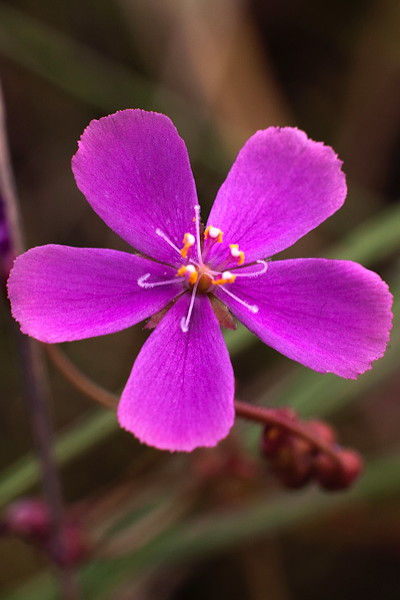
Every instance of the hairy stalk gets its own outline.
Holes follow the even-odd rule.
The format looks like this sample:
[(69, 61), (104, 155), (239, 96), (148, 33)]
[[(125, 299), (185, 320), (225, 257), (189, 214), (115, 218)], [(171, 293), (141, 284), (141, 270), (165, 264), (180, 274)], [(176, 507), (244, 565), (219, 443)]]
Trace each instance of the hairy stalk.
[[(20, 333), (18, 326), (13, 322), (13, 332), (15, 336), (21, 377), (23, 395), (30, 421), (43, 480), (43, 488), (44, 496), (48, 504), (51, 521), (51, 555), (53, 559), (63, 600), (77, 600), (80, 596), (75, 578), (70, 567), (57, 565), (57, 560), (64, 555), (64, 547), (62, 529), (63, 512), (61, 486), (52, 450), (52, 430), (48, 407), (49, 392), (40, 345), (32, 339)], [(23, 234), (15, 185), (12, 171), (7, 142), (4, 105), (2, 93), (0, 88), (0, 191), (4, 204), (6, 218), (10, 236), (11, 250), (14, 257), (24, 251)]]

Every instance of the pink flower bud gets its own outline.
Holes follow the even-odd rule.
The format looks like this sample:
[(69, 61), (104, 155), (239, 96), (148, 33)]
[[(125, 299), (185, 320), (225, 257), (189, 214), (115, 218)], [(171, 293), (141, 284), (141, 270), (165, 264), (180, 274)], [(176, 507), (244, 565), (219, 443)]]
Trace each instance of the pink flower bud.
[(343, 490), (349, 488), (362, 472), (363, 466), (363, 462), (361, 456), (353, 450), (347, 449), (340, 449), (337, 454), (340, 464), (328, 455), (322, 453), (317, 456), (314, 461), (314, 473), (317, 480), (324, 489), (332, 491), (339, 490)]
[(271, 460), (271, 469), (275, 475), (281, 482), (285, 486), (291, 488), (300, 488), (307, 484), (311, 477), (312, 473), (312, 446), (306, 441), (297, 437), (293, 437), (286, 446), (285, 446), (278, 452), (276, 457)]
[[(270, 425), (266, 425), (263, 432), (261, 440), (261, 450), (262, 454), (268, 457), (272, 457), (284, 446), (288, 444), (291, 439), (293, 439), (293, 434), (284, 427), (279, 424), (272, 424)], [(297, 421), (298, 419), (297, 415), (293, 409), (286, 407), (278, 408), (273, 411), (278, 418), (283, 417), (288, 420), (293, 421)]]
[(269, 425), (264, 428), (261, 440), (261, 451), (264, 456), (271, 457), (275, 455), (282, 446), (286, 444), (287, 441), (291, 434), (284, 428), (277, 425)]
[(306, 427), (317, 437), (326, 442), (332, 445), (336, 440), (336, 434), (332, 427), (325, 422), (320, 420), (311, 420), (305, 423)]
[(43, 538), (49, 535), (50, 521), (47, 505), (42, 501), (38, 499), (26, 498), (17, 501), (10, 505), (7, 510), (5, 515), (4, 522), (8, 531), (13, 534), (26, 538)]
[(89, 551), (89, 547), (84, 535), (81, 527), (76, 522), (65, 522), (62, 532), (62, 546), (61, 550), (57, 556), (54, 555), (49, 548), (49, 552), (52, 556), (53, 560), (60, 565), (65, 566), (71, 566), (79, 564), (85, 559)]

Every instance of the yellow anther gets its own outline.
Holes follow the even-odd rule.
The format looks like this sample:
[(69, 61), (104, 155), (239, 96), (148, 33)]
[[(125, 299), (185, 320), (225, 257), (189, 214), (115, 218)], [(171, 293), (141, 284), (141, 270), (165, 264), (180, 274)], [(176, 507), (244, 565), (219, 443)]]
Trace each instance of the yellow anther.
[(220, 229), (213, 226), (208, 226), (205, 231), (204, 234), (204, 238), (206, 239), (210, 238), (214, 241), (221, 243), (223, 237), (223, 233)]
[(233, 283), (236, 279), (236, 275), (235, 275), (228, 271), (224, 271), (226, 272), (223, 272), (220, 278), (220, 279), (213, 280), (212, 283), (215, 285), (222, 285), (228, 283)]
[(239, 245), (237, 244), (230, 244), (230, 252), (232, 257), (236, 259), (237, 259), (238, 265), (242, 265), (244, 263), (245, 257), (245, 256), (244, 252), (239, 250)]
[(190, 233), (185, 233), (184, 237), (183, 238), (183, 243), (184, 245), (180, 252), (182, 257), (186, 259), (189, 250), (195, 243), (195, 237)]
[(186, 272), (187, 267), (185, 266), (183, 266), (179, 268), (177, 272), (177, 276), (184, 276)]
[(189, 284), (194, 285), (197, 281), (198, 277), (198, 273), (195, 269), (194, 271), (190, 272), (188, 279)]
[(193, 265), (183, 265), (183, 266), (179, 268), (177, 272), (177, 276), (186, 277), (188, 283), (194, 285), (197, 281), (198, 277), (198, 273), (196, 269)]

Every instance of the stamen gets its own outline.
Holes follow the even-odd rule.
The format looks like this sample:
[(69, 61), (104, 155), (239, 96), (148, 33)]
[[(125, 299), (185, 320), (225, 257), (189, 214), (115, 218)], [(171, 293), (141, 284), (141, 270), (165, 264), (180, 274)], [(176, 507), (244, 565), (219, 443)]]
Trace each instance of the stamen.
[[(138, 286), (144, 289), (151, 289), (155, 287), (166, 285), (173, 283), (176, 283), (177, 279), (176, 278), (168, 280), (166, 280), (155, 282), (147, 282), (147, 280), (151, 275), (152, 274), (148, 273), (138, 278), (137, 282)], [(179, 271), (177, 275), (180, 275)]]
[(235, 276), (237, 277), (246, 278), (252, 278), (257, 277), (265, 273), (268, 269), (268, 264), (266, 261), (262, 260), (257, 260), (256, 263), (262, 265), (261, 269), (257, 271), (247, 272), (243, 273), (238, 270), (237, 273), (235, 270)]
[(230, 271), (226, 271), (224, 272), (223, 272), (220, 278), (212, 281), (213, 284), (218, 285), (222, 285), (226, 283), (232, 283), (236, 280), (236, 275), (232, 274)]
[(192, 291), (190, 303), (188, 311), (187, 316), (182, 318), (180, 324), (181, 328), (184, 333), (188, 332), (189, 326), (190, 321), (193, 309), (198, 285), (199, 281), (197, 281), (194, 286)]
[(207, 239), (210, 237), (213, 241), (215, 241), (219, 243), (222, 243), (223, 236), (223, 232), (220, 229), (213, 226), (208, 226), (205, 231), (204, 234), (204, 238)]
[(230, 249), (230, 253), (233, 258), (238, 259), (238, 262), (237, 260), (239, 266), (243, 264), (245, 259), (245, 255), (244, 252), (239, 250), (239, 245), (237, 244), (231, 244), (229, 245)]
[(181, 255), (181, 250), (168, 238), (164, 232), (162, 232), (158, 227), (156, 230), (156, 234), (162, 238), (165, 241), (175, 250)]
[(198, 272), (194, 266), (190, 264), (189, 265), (185, 265), (179, 268), (177, 272), (177, 276), (183, 276), (187, 279), (188, 283), (192, 285), (195, 284), (198, 278)]
[(181, 257), (186, 258), (189, 250), (195, 243), (195, 237), (190, 233), (185, 233), (183, 240), (184, 247), (180, 250)]
[(253, 313), (255, 314), (259, 311), (259, 307), (256, 305), (251, 305), (246, 302), (238, 297), (225, 287), (220, 287), (219, 289), (224, 292), (235, 300)]

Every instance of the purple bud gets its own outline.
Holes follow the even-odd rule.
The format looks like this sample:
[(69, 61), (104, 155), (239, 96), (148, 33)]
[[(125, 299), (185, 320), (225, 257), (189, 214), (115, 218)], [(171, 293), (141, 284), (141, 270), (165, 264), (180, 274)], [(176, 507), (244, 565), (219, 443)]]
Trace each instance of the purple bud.
[(87, 556), (89, 551), (89, 547), (81, 526), (75, 522), (64, 522), (64, 524), (62, 531), (62, 547), (58, 555), (55, 555), (49, 547), (48, 552), (56, 563), (62, 566), (72, 566), (80, 564)]
[(38, 539), (47, 537), (49, 533), (50, 523), (49, 515), (47, 506), (42, 500), (27, 498), (15, 502), (8, 507), (4, 519), (5, 526), (8, 532), (24, 538), (31, 538)]

